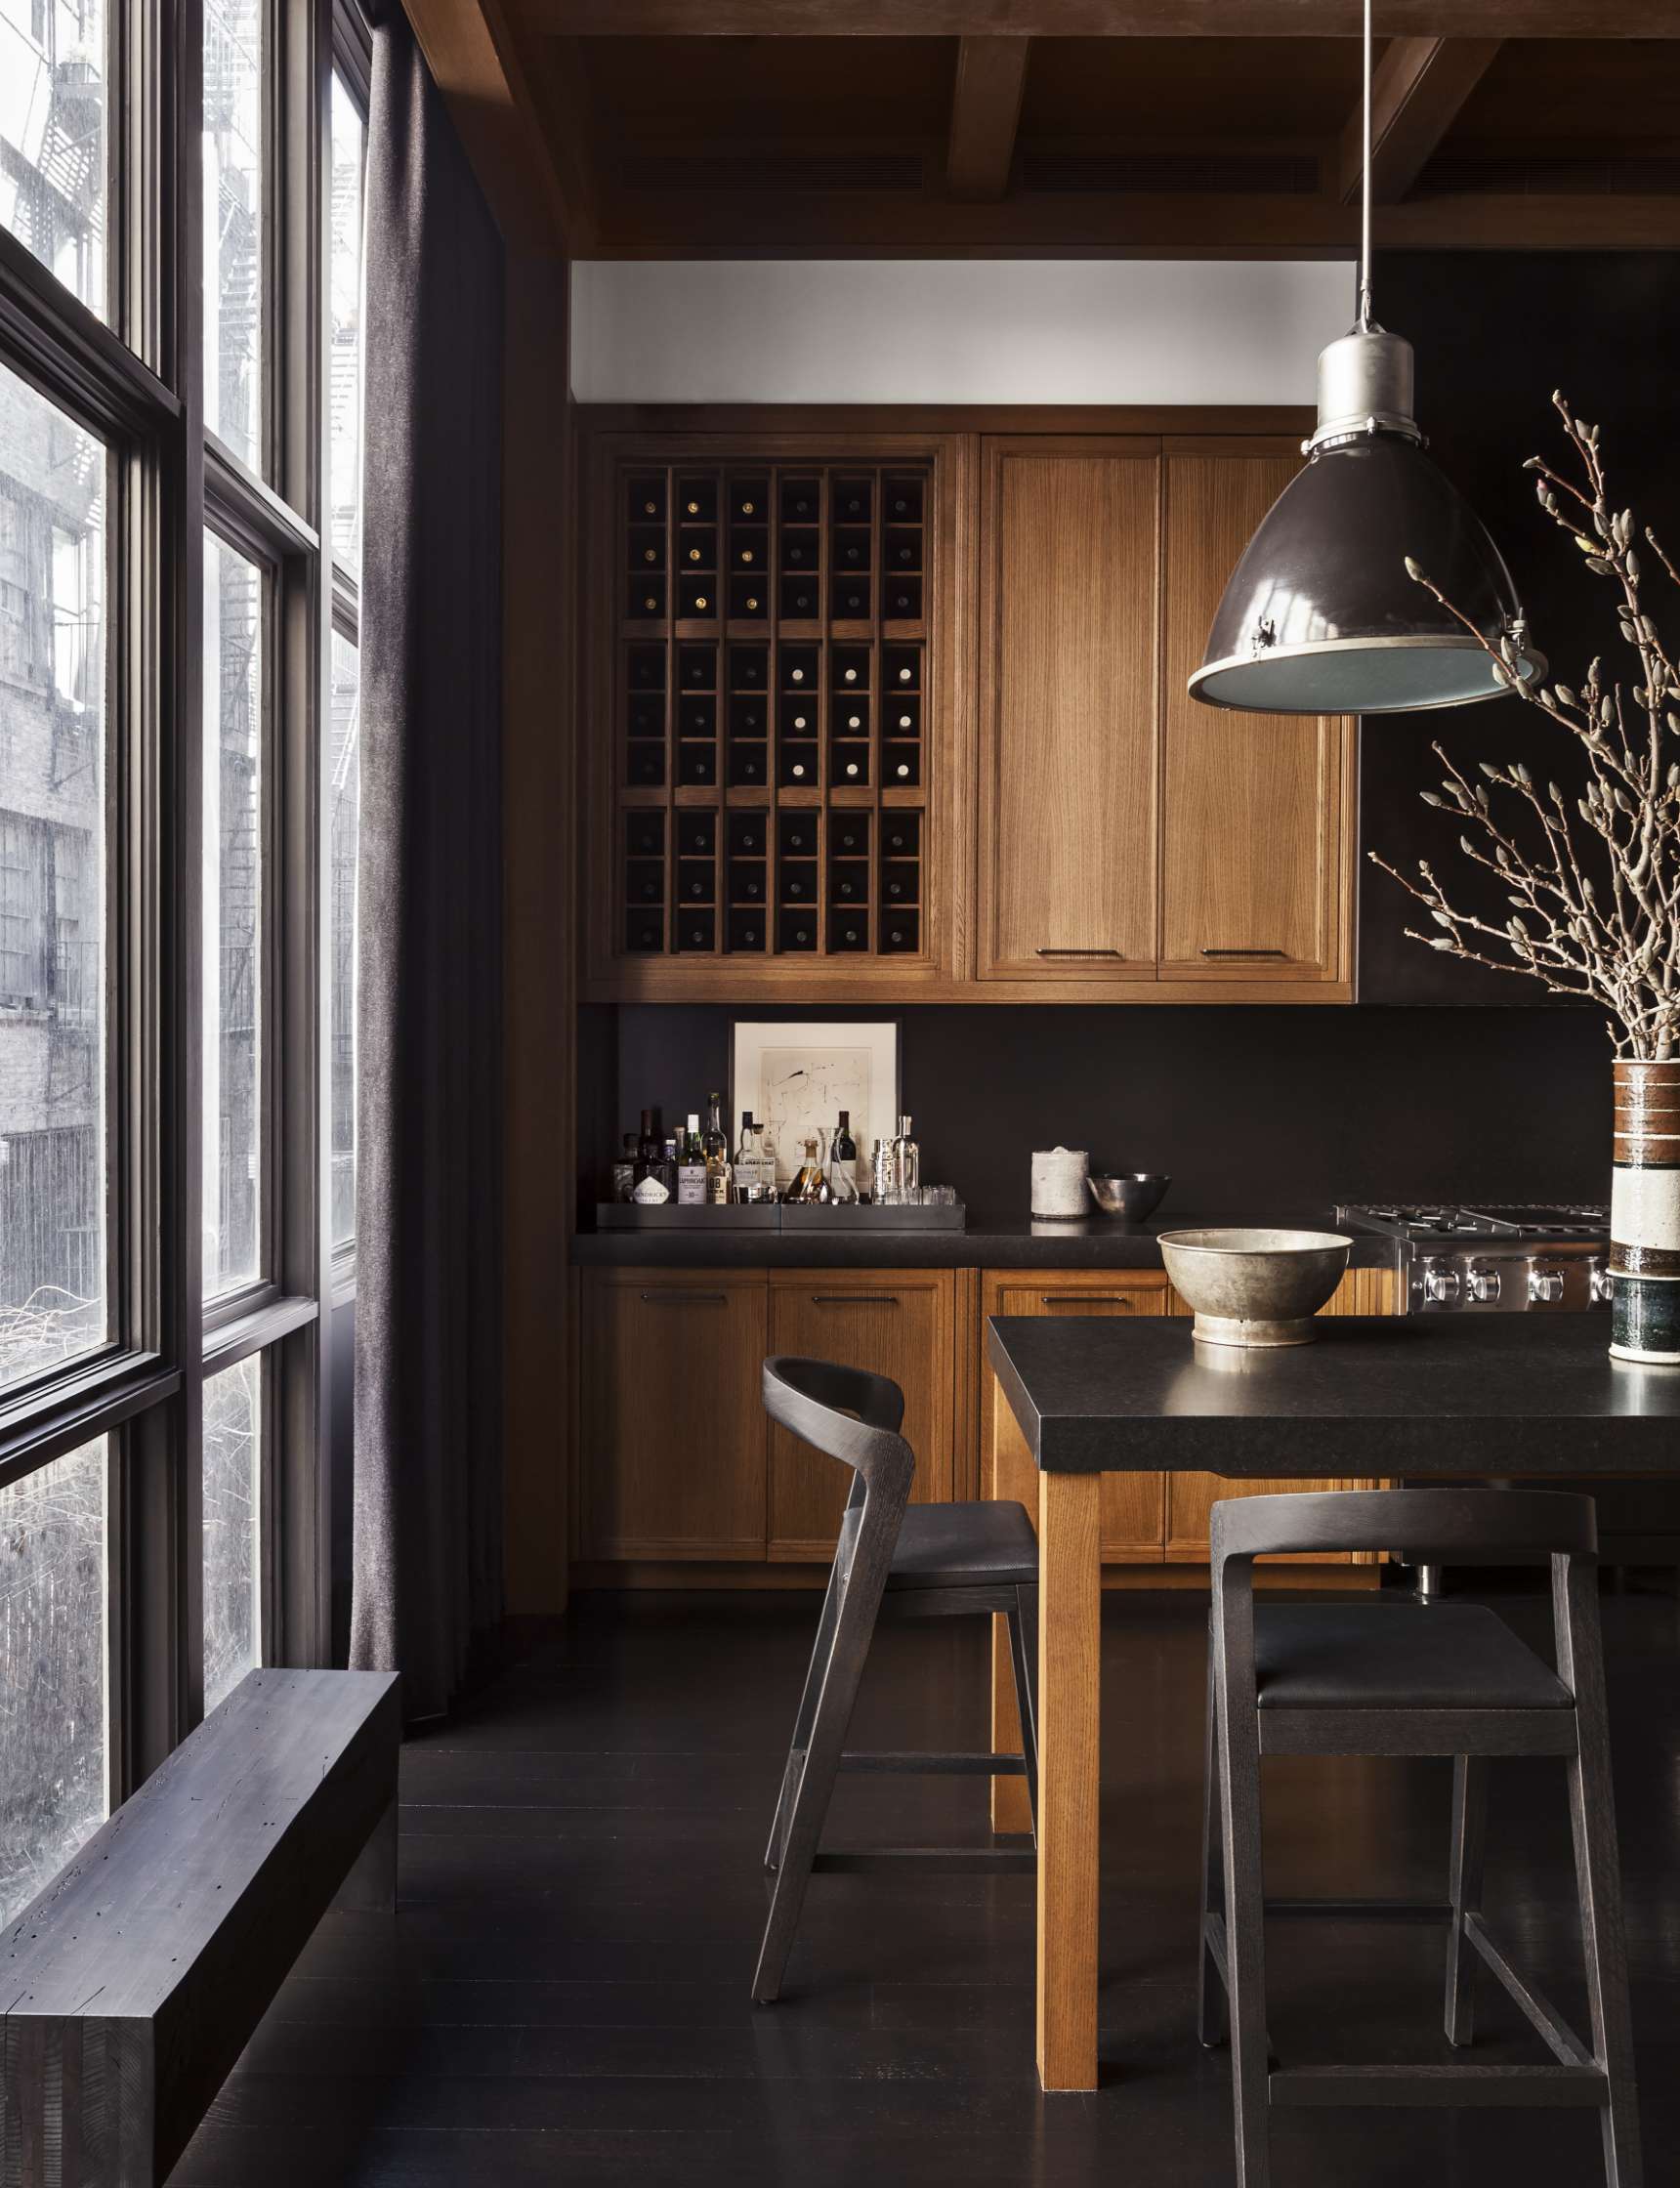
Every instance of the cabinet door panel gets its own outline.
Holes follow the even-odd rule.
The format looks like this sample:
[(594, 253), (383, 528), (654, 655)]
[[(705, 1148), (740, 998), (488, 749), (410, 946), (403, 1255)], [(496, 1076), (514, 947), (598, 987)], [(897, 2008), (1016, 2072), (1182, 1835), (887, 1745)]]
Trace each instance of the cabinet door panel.
[(1301, 465), (1297, 454), (1173, 453), (1165, 458), (1165, 598), (1162, 832), (1162, 964), (1174, 979), (1188, 975), (1247, 982), (1339, 974), (1343, 724), (1335, 718), (1227, 713), (1190, 697), (1186, 680), (1199, 664), (1222, 589), (1259, 522)]
[[(1043, 1272), (987, 1279), (985, 1314), (1007, 1316), (1051, 1316), (1114, 1319), (1165, 1313), (1169, 1295), (1163, 1278), (1150, 1273), (1113, 1277), (1096, 1273)], [(1165, 1519), (1165, 1476), (1159, 1473), (1107, 1472), (1102, 1479), (1101, 1539), (1105, 1562), (1156, 1563), (1161, 1561)], [(1025, 1447), (987, 1368), (987, 1405), (994, 1410), (989, 1437), (994, 1456), (994, 1494), (1017, 1495), (1036, 1518), (1035, 1472), (1028, 1457), (1026, 1475), (1012, 1459), (1017, 1447), (1025, 1457)], [(1007, 1432), (1006, 1454), (1001, 1466), (996, 1461), (998, 1430)]]
[(768, 1286), (763, 1273), (589, 1271), (583, 1289), (582, 1536), (584, 1556), (608, 1559), (763, 1559), (765, 1554), (767, 1424), (761, 1402), (761, 1368), (768, 1347)]
[[(897, 1381), (905, 1395), (903, 1432), (917, 1459), (911, 1497), (918, 1502), (948, 1500), (952, 1494), (954, 1415), (954, 1274), (948, 1271), (843, 1271), (775, 1273), (770, 1280), (772, 1351), (818, 1358), (867, 1368)], [(769, 1447), (769, 1557), (792, 1561), (829, 1558), (853, 1477), (843, 1464), (814, 1451), (777, 1424), (771, 1424)]]
[[(1262, 1494), (1281, 1494), (1377, 1486), (1369, 1479), (1286, 1478), (1247, 1481), (1201, 1473), (1182, 1472), (1168, 1476), (1166, 1556), (1168, 1562), (1206, 1563), (1211, 1508), (1216, 1501)], [(1331, 1299), (1320, 1312), (1325, 1317), (1394, 1312), (1394, 1279), (1386, 1270), (1348, 1271)], [(1377, 1552), (1320, 1553), (1291, 1559), (1259, 1561), (1343, 1565), (1373, 1563)], [(1174, 1292), (1177, 1312), (1189, 1311)]]
[(1159, 463), (1155, 442), (1093, 439), (987, 442), (982, 608), (983, 711), (981, 974), (1046, 981), (1153, 977), (1155, 941), (1156, 652)]

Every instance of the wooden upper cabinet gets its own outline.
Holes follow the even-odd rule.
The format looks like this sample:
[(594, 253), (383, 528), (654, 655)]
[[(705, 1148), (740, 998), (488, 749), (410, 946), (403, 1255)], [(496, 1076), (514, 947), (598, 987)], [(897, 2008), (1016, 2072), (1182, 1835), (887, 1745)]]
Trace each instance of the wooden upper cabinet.
[(1164, 673), (1161, 869), (1161, 978), (1232, 981), (1330, 980), (1346, 978), (1344, 931), (1347, 889), (1344, 773), (1352, 768), (1352, 726), (1337, 718), (1226, 712), (1190, 697), (1186, 681), (1202, 658), (1209, 627), (1228, 578), (1262, 518), (1302, 463), (1292, 444), (1265, 442), (1164, 455)]
[(983, 978), (1053, 982), (1152, 979), (1155, 971), (1159, 443), (1140, 439), (988, 438), (983, 445), (979, 970)]

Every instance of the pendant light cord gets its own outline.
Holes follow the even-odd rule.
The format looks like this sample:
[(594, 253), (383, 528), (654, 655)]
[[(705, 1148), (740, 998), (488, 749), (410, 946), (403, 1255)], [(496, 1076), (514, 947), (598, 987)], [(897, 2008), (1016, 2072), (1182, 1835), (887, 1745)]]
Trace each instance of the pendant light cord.
[(1371, 326), (1372, 78), (1372, 0), (1365, 0), (1363, 38), (1363, 135), (1361, 253), (1357, 326), (1359, 331), (1368, 331)]

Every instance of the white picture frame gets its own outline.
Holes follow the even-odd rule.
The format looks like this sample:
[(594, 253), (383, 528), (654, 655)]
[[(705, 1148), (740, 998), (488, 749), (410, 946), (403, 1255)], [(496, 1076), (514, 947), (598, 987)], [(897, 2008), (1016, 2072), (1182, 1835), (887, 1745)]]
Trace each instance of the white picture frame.
[(897, 1127), (900, 1097), (899, 1027), (896, 1021), (847, 1022), (810, 1021), (742, 1021), (734, 1022), (732, 1101), (736, 1119), (749, 1110), (758, 1123), (773, 1128), (777, 1190), (791, 1184), (803, 1159), (803, 1140), (820, 1128), (831, 1136), (840, 1108), (846, 1109), (857, 1149), (860, 1190), (866, 1189), (870, 1152), (876, 1138), (891, 1139)]

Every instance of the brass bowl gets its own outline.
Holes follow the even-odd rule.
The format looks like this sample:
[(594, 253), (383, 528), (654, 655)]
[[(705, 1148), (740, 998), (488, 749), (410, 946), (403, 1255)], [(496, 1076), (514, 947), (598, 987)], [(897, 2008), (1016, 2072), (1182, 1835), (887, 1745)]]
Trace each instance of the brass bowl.
[(1092, 1174), (1086, 1182), (1101, 1214), (1132, 1221), (1142, 1221), (1148, 1218), (1159, 1204), (1170, 1186), (1171, 1176), (1152, 1173)]
[(1158, 1241), (1169, 1280), (1195, 1312), (1194, 1336), (1205, 1342), (1239, 1346), (1288, 1346), (1311, 1342), (1316, 1333), (1313, 1318), (1333, 1293), (1345, 1270), (1352, 1241), (1340, 1234), (1270, 1228), (1207, 1228), (1160, 1234)]

